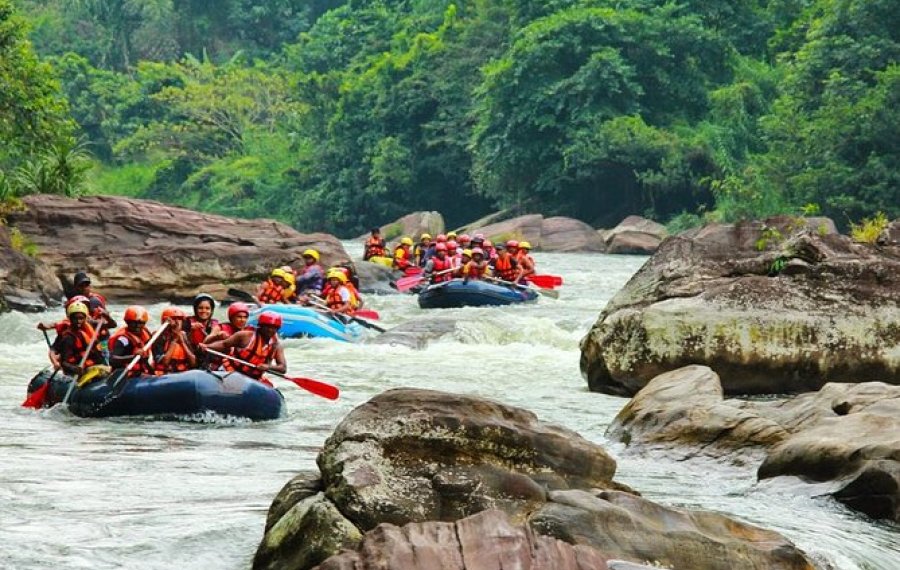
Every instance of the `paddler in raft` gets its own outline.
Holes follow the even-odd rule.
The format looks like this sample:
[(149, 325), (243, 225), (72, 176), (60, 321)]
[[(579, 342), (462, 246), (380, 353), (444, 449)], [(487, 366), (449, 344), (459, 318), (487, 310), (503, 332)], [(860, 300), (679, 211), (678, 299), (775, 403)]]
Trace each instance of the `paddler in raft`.
[(324, 291), (323, 291), (325, 304), (331, 312), (342, 314), (351, 315), (361, 306), (362, 301), (358, 293), (349, 281), (346, 268), (336, 267), (329, 269), (327, 275), (328, 282)]
[(84, 302), (72, 302), (66, 310), (69, 324), (56, 339), (53, 345), (53, 350), (58, 356), (58, 364), (65, 374), (78, 378), (89, 368), (103, 364), (103, 356), (96, 343), (96, 331), (88, 322), (89, 308)]
[(515, 282), (522, 282), (527, 279), (528, 276), (535, 274), (535, 263), (533, 257), (530, 255), (531, 245), (528, 241), (522, 241), (518, 243), (518, 252), (516, 258), (518, 266), (517, 276), (516, 274)]
[(140, 375), (153, 373), (153, 369), (145, 359), (150, 353), (150, 348), (147, 344), (152, 336), (146, 325), (149, 320), (149, 314), (146, 308), (136, 305), (126, 308), (123, 319), (127, 323), (110, 337), (110, 364), (114, 373), (126, 369), (136, 355), (142, 356), (137, 365), (130, 370), (127, 377), (132, 378)]
[(438, 242), (435, 246), (435, 253), (428, 261), (425, 266), (423, 274), (423, 278), (428, 280), (429, 283), (438, 283), (451, 280), (452, 278), (451, 271), (453, 267), (451, 259), (447, 256), (447, 245), (443, 242)]
[(186, 371), (196, 367), (198, 361), (182, 325), (187, 315), (181, 309), (174, 307), (167, 307), (162, 311), (160, 324), (169, 323), (151, 348), (154, 360), (154, 374), (159, 375)]
[(296, 279), (296, 291), (300, 298), (302, 304), (304, 296), (313, 295), (317, 296), (321, 295), (325, 280), (325, 273), (324, 269), (320, 263), (320, 253), (314, 249), (306, 249), (302, 254), (304, 262), (304, 267), (302, 271)]
[(386, 249), (386, 245), (385, 241), (380, 234), (380, 228), (371, 228), (371, 235), (365, 242), (363, 259), (364, 261), (368, 260), (372, 257), (381, 257), (385, 255)]
[(207, 344), (203, 342), (199, 347), (201, 351), (212, 350), (225, 353), (251, 364), (250, 366), (227, 359), (223, 361), (223, 368), (230, 371), (236, 371), (272, 387), (272, 384), (262, 375), (269, 370), (284, 374), (287, 370), (286, 362), (283, 349), (277, 334), (282, 324), (282, 317), (274, 312), (265, 311), (258, 318), (256, 330), (245, 330), (239, 331), (226, 339)]
[(393, 258), (393, 268), (403, 271), (415, 265), (411, 249), (413, 242), (412, 238), (405, 236), (403, 236), (394, 251)]
[(296, 283), (292, 274), (280, 267), (272, 270), (269, 276), (258, 288), (255, 297), (262, 304), (294, 303), (296, 296)]

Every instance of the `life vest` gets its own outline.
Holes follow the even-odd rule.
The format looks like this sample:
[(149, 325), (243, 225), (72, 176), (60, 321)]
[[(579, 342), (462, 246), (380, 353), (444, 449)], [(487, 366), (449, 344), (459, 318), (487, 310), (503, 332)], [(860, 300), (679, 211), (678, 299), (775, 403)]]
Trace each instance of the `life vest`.
[(486, 264), (483, 262), (479, 264), (473, 260), (465, 264), (462, 270), (463, 276), (468, 279), (479, 279), (483, 277), (485, 272)]
[(514, 258), (508, 255), (497, 256), (494, 265), (494, 270), (498, 278), (507, 281), (513, 281), (516, 277), (516, 268), (517, 264)]
[[(126, 325), (119, 329), (110, 337), (109, 344), (111, 351), (115, 347), (119, 339), (123, 337), (127, 338), (130, 355), (136, 355), (146, 344), (150, 339), (152, 335), (146, 327), (143, 327), (139, 336), (129, 332)], [(146, 373), (152, 373), (152, 370), (146, 360), (142, 359), (138, 363), (130, 372), (128, 376), (134, 376)]]
[[(63, 331), (62, 336), (73, 338), (74, 351), (65, 358), (64, 362), (74, 365), (79, 365), (85, 353), (90, 345), (95, 333), (94, 329), (89, 323), (84, 323), (80, 329), (74, 330), (69, 326)], [(93, 357), (97, 355), (96, 347), (91, 347), (91, 351), (84, 363), (84, 367), (86, 368), (100, 363), (99, 359)]]
[(445, 256), (443, 260), (436, 256), (431, 258), (432, 266), (432, 282), (437, 283), (451, 280), (452, 276), (450, 272), (445, 273), (441, 275), (438, 275), (439, 272), (445, 271), (450, 269), (453, 267), (451, 259)]
[(196, 316), (189, 316), (184, 321), (183, 330), (187, 333), (189, 341), (193, 347), (196, 347), (203, 342), (215, 326), (219, 326), (219, 322), (215, 319), (210, 319), (204, 326), (197, 329), (193, 328), (193, 323), (200, 322)]
[(417, 243), (414, 249), (414, 258), (416, 263), (419, 267), (423, 267), (430, 257), (434, 250), (430, 245), (426, 245), (420, 242), (421, 243)]
[(367, 259), (374, 256), (384, 256), (385, 251), (382, 239), (378, 237), (371, 236), (366, 242), (365, 247), (365, 258)]
[(359, 292), (355, 286), (349, 281), (344, 285), (350, 293), (351, 299), (351, 309), (358, 309), (361, 304), (361, 298)]
[[(239, 349), (232, 349), (232, 356), (233, 356), (257, 366), (270, 363), (274, 357), (278, 344), (278, 338), (275, 334), (269, 341), (265, 341), (262, 337), (254, 333), (247, 347)], [(258, 380), (262, 378), (263, 372), (253, 366), (249, 366), (227, 359), (223, 365), (226, 370), (239, 372), (245, 375)]]
[(284, 288), (276, 285), (270, 280), (265, 281), (262, 292), (258, 296), (259, 301), (264, 304), (273, 304), (285, 302), (285, 292)]
[(164, 340), (154, 372), (158, 375), (174, 372), (182, 372), (190, 369), (188, 362), (186, 351), (182, 345), (176, 344), (175, 349), (166, 367), (160, 362), (169, 349), (173, 340), (170, 336)]
[[(327, 296), (325, 298), (327, 306), (332, 310), (336, 310), (343, 306), (344, 301), (341, 295), (341, 290), (347, 290), (350, 296), (350, 313), (352, 313), (356, 307), (354, 300), (354, 293), (346, 284), (342, 284), (337, 287), (329, 289)], [(355, 302), (358, 303), (358, 298)]]
[(394, 254), (393, 263), (394, 267), (398, 269), (404, 270), (410, 266), (411, 264), (409, 257), (410, 257), (410, 253), (401, 246), (399, 246), (394, 250)]

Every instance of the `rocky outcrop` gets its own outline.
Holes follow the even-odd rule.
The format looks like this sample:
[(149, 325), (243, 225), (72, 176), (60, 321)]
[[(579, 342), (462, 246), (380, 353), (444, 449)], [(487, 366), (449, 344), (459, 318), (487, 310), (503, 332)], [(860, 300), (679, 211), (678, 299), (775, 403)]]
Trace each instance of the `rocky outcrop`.
[(593, 228), (585, 223), (571, 218), (559, 217), (544, 218), (541, 214), (531, 214), (480, 227), (473, 227), (471, 233), (481, 232), (486, 238), (496, 242), (502, 242), (512, 239), (529, 241), (535, 249), (545, 251), (588, 251), (601, 252), (606, 250), (602, 240)]
[[(714, 514), (669, 509), (635, 497), (635, 492), (614, 481), (615, 462), (602, 448), (561, 427), (543, 423), (527, 411), (478, 398), (421, 390), (404, 389), (387, 391), (352, 411), (338, 426), (318, 457), (321, 482), (304, 473), (284, 488), (271, 507), (266, 532), (253, 564), (256, 569), (294, 568), (304, 570), (338, 553), (338, 546), (358, 541), (354, 551), (323, 563), (322, 568), (413, 568), (441, 552), (449, 561), (462, 553), (483, 553), (489, 565), (492, 554), (508, 548), (510, 559), (535, 562), (545, 555), (562, 556), (571, 564), (571, 555), (594, 548), (603, 560), (618, 559), (640, 564), (649, 561), (666, 567), (700, 569), (812, 569), (805, 557), (782, 536)], [(535, 531), (576, 546), (572, 548), (532, 535)], [(419, 558), (411, 557), (409, 544), (416, 544)], [(361, 546), (356, 535), (371, 531)], [(375, 561), (406, 561), (378, 566)], [(505, 529), (502, 537), (488, 528)], [(492, 510), (481, 519), (472, 515)]]
[(811, 482), (828, 482), (829, 492), (847, 505), (875, 517), (900, 520), (900, 387), (877, 382), (857, 384), (828, 384), (819, 391), (777, 401), (752, 401), (724, 398), (720, 377), (706, 366), (690, 366), (660, 375), (647, 384), (619, 413), (608, 430), (608, 435), (631, 446), (662, 446), (677, 449), (680, 456), (738, 456), (743, 463), (750, 457), (763, 457), (758, 472), (760, 479), (789, 475)]
[[(418, 241), (422, 233), (428, 233), (433, 236), (445, 232), (445, 223), (443, 217), (438, 211), (421, 211), (411, 213), (396, 220), (380, 227), (382, 237), (388, 242), (397, 241), (404, 235)], [(355, 239), (362, 241), (369, 237), (369, 232)]]
[(581, 344), (581, 368), (591, 390), (620, 395), (633, 395), (656, 375), (691, 364), (707, 364), (721, 375), (726, 394), (786, 393), (814, 390), (829, 382), (881, 381), (900, 384), (900, 294), (900, 258), (886, 248), (853, 243), (849, 238), (837, 234), (830, 220), (777, 218), (761, 222), (732, 225), (711, 225), (670, 238), (610, 302)]
[(611, 254), (633, 254), (646, 255), (653, 254), (667, 235), (665, 227), (651, 220), (638, 216), (628, 216), (614, 228), (610, 230), (598, 230), (605, 246), (605, 252)]
[(389, 285), (404, 273), (402, 273), (380, 264), (358, 261), (353, 264), (360, 282), (360, 291), (364, 293), (387, 294), (397, 294), (396, 290)]
[(37, 195), (24, 198), (26, 210), (9, 215), (9, 221), (37, 246), (41, 260), (48, 264), (65, 286), (77, 270), (89, 272), (95, 289), (114, 301), (147, 300), (185, 300), (201, 290), (222, 298), (229, 287), (252, 289), (275, 267), (287, 264), (302, 267), (302, 251), (311, 247), (319, 250), (325, 264), (349, 258), (337, 239), (327, 234), (302, 234), (283, 224), (272, 220), (243, 220), (196, 212), (151, 201), (108, 196), (96, 196), (73, 199), (50, 195)]
[(7, 310), (38, 311), (59, 303), (63, 297), (63, 291), (59, 281), (51, 268), (35, 257), (28, 255), (14, 246), (9, 228), (0, 223), (0, 312)]

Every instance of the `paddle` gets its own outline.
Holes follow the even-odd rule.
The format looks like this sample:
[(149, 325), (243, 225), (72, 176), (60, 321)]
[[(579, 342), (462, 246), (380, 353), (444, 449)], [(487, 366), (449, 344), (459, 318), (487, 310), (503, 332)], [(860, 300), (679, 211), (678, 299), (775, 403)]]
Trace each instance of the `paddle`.
[(563, 280), (557, 276), (551, 275), (542, 275), (534, 274), (526, 277), (527, 280), (538, 287), (552, 289), (561, 285)]
[(310, 296), (309, 301), (312, 305), (326, 311), (339, 320), (342, 318), (348, 318), (353, 321), (358, 323), (363, 326), (379, 332), (386, 332), (386, 329), (367, 320), (359, 317), (336, 312), (329, 308), (320, 300), (317, 301), (315, 297)]
[[(327, 399), (336, 400), (339, 396), (339, 389), (335, 386), (314, 379), (299, 377), (290, 377), (284, 374), (271, 370), (266, 370), (267, 373), (272, 374), (292, 382), (298, 386), (314, 394)], [(207, 348), (206, 352), (244, 365), (260, 369), (260, 366), (252, 364), (243, 360), (227, 354)]]
[(245, 291), (233, 288), (229, 288), (227, 291), (228, 295), (245, 302), (259, 305), (260, 304), (257, 298), (253, 295)]
[[(420, 274), (418, 275), (411, 275), (398, 279), (394, 282), (390, 284), (399, 291), (397, 292), (405, 292), (413, 288), (421, 283), (427, 278)], [(441, 275), (452, 272), (458, 268), (454, 267), (448, 269), (433, 273), (433, 275)]]
[[(25, 401), (21, 405), (23, 407), (37, 409), (42, 408), (52, 381), (60, 370), (60, 368), (55, 368), (51, 376), (46, 381), (46, 382), (26, 397)], [(48, 348), (53, 349), (46, 330), (42, 330), (43, 334), (48, 347)]]
[(558, 299), (559, 295), (559, 292), (551, 289), (542, 289), (529, 286), (492, 277), (485, 277), (485, 279), (490, 281), (495, 282), (509, 286), (513, 286), (522, 289), (535, 291), (540, 294), (551, 298)]
[[(139, 351), (125, 368), (114, 381), (112, 385), (113, 391), (139, 361), (142, 357), (142, 355)], [(167, 328), (171, 321), (166, 321), (151, 337), (144, 346), (148, 348), (153, 346), (163, 331)]]
[(370, 309), (358, 309), (355, 314), (362, 318), (374, 320), (379, 320), (380, 316), (378, 312), (374, 310)]
[[(104, 317), (100, 317), (99, 321), (95, 329), (88, 345), (78, 365), (79, 369), (83, 369), (91, 351), (99, 336), (99, 333), (105, 321)], [(73, 379), (62, 401), (62, 405), (66, 406), (77, 383), (77, 379), (73, 378)]]

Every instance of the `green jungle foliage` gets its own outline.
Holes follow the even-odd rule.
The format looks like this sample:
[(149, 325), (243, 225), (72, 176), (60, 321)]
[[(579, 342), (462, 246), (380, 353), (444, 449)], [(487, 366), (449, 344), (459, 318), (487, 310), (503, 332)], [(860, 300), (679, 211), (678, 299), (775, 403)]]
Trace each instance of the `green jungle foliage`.
[(452, 227), (502, 207), (572, 216), (598, 226), (612, 226), (628, 214), (646, 214), (680, 230), (710, 220), (728, 221), (798, 211), (813, 203), (843, 226), (882, 211), (889, 219), (900, 217), (900, 11), (888, 0), (437, 0), (29, 0), (0, 0), (0, 199), (38, 191), (111, 193), (150, 198), (228, 215), (275, 217), (302, 229), (354, 235), (416, 209), (440, 210)]

